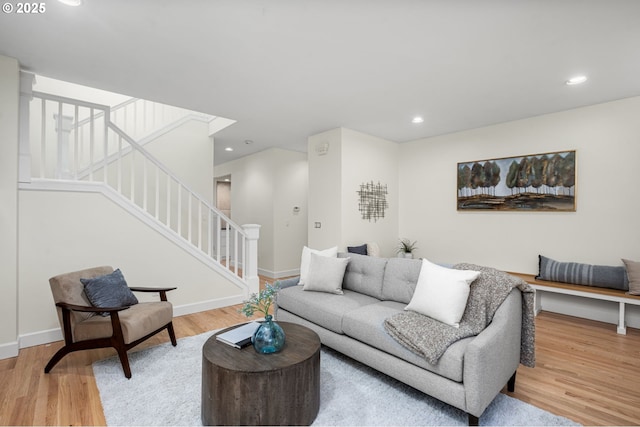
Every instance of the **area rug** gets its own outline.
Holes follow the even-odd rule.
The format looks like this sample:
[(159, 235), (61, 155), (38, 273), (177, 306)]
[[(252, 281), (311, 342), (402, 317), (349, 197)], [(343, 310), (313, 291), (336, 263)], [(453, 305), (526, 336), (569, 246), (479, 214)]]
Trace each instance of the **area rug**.
[[(125, 379), (119, 360), (115, 357), (95, 362), (93, 368), (106, 418), (107, 425), (170, 426), (185, 426), (200, 425), (202, 345), (214, 332), (209, 332), (201, 335), (180, 339), (177, 347), (172, 347), (169, 343), (129, 353), (132, 375), (130, 380)], [(322, 426), (389, 426), (468, 425), (467, 415), (462, 411), (443, 403), (334, 351), (323, 346), (321, 356), (321, 403), (319, 413), (313, 425)], [(480, 418), (480, 425), (538, 426), (557, 425), (579, 425), (566, 418), (560, 417), (500, 393)]]

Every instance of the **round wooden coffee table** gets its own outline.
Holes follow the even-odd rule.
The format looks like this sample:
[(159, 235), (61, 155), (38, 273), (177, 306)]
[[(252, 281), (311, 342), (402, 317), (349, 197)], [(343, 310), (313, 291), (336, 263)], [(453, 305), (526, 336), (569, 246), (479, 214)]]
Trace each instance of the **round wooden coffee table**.
[(217, 340), (215, 335), (209, 338), (203, 346), (202, 395), (201, 419), (204, 425), (310, 425), (318, 414), (320, 399), (320, 340), (315, 332), (303, 326), (287, 322), (277, 322), (284, 330), (286, 335), (284, 348), (279, 353), (265, 354), (258, 354), (251, 345), (243, 349), (238, 349)]

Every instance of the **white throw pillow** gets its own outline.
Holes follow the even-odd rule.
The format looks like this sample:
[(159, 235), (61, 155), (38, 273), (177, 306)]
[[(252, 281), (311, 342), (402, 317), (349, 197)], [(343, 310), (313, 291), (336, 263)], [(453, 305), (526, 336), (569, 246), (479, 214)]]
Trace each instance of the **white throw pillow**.
[(367, 255), (374, 257), (381, 257), (381, 254), (380, 249), (378, 244), (374, 242), (370, 243), (367, 243)]
[(343, 294), (342, 285), (346, 267), (350, 259), (346, 258), (327, 257), (312, 253), (310, 263), (308, 276), (303, 288), (304, 291), (315, 291), (332, 293), (337, 294)]
[(336, 257), (338, 249), (337, 246), (327, 249), (323, 250), (319, 250), (311, 249), (304, 245), (301, 258), (300, 275), (299, 285), (304, 285), (307, 279), (310, 263), (312, 253), (327, 257)]
[(405, 309), (417, 312), (457, 328), (465, 310), (470, 290), (470, 284), (480, 275), (479, 271), (450, 269), (432, 263), (423, 258), (421, 269), (414, 294), (409, 304)]

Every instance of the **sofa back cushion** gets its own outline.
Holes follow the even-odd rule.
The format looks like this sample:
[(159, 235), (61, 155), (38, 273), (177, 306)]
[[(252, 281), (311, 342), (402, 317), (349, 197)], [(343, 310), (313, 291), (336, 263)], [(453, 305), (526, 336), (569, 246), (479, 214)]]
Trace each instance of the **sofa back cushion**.
[(408, 304), (413, 296), (420, 272), (422, 264), (421, 259), (393, 258), (389, 258), (385, 270), (382, 288), (382, 300), (389, 300)]
[(378, 299), (382, 299), (382, 290), (384, 273), (387, 262), (387, 258), (379, 258), (351, 253), (339, 253), (338, 257), (343, 258), (350, 257), (350, 261), (347, 266), (343, 280), (343, 288), (367, 295)]

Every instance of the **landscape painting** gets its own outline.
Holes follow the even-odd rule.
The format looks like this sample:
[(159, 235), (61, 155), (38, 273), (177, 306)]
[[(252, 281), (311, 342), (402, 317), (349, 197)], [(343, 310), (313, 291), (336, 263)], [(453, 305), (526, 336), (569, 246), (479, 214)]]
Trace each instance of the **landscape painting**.
[(575, 211), (576, 159), (576, 151), (567, 151), (458, 163), (457, 168), (457, 210), (532, 211)]

